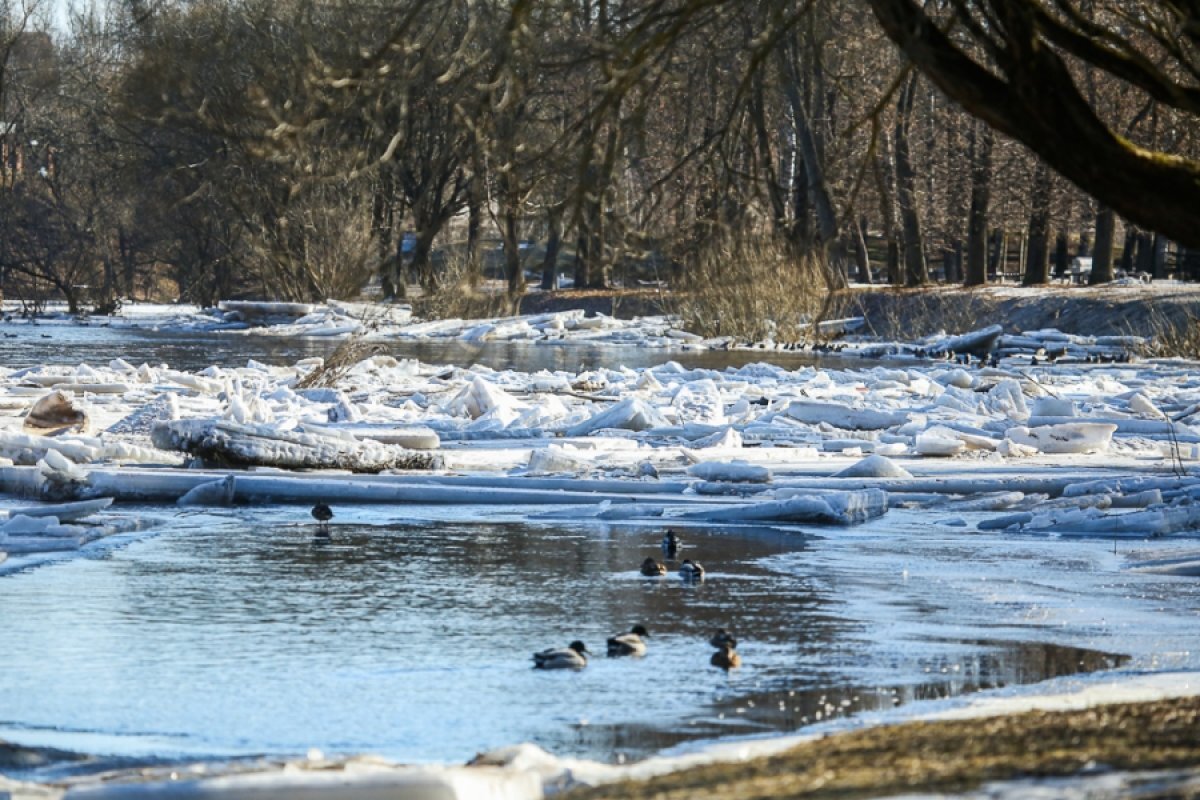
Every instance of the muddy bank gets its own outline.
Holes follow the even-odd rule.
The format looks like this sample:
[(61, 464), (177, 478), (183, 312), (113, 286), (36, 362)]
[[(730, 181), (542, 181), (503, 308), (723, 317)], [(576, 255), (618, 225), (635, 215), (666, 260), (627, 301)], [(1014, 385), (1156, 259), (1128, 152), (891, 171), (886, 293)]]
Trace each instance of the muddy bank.
[[(566, 795), (574, 800), (605, 798), (843, 798), (876, 797), (915, 792), (957, 792), (975, 789), (985, 782), (1031, 777), (1072, 776), (1103, 771), (1187, 770), (1178, 780), (1188, 782), (1200, 764), (1200, 697), (1191, 697), (1146, 703), (1118, 704), (1064, 712), (1037, 711), (993, 718), (910, 723), (839, 734), (803, 744), (779, 756), (693, 768), (642, 782), (622, 782)], [(1195, 784), (1190, 789), (1176, 785), (1158, 794), (1138, 794), (1142, 797), (1197, 797)]]
[(874, 290), (851, 290), (838, 299), (839, 316), (865, 316), (869, 331), (882, 337), (910, 339), (944, 330), (954, 334), (998, 323), (1008, 333), (1052, 328), (1078, 335), (1132, 335), (1151, 336), (1166, 322), (1175, 323), (1200, 317), (1200, 285), (1154, 285), (1145, 287), (1061, 287), (1043, 288), (991, 287), (982, 289)]

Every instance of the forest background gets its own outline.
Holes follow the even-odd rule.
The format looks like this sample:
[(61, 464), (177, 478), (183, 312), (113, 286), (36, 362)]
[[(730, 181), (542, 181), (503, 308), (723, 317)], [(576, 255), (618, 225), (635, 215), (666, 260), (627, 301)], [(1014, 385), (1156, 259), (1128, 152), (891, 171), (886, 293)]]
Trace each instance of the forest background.
[(62, 13), (44, 0), (7, 0), (0, 8), (0, 291), (34, 309), (61, 298), (73, 312), (114, 310), (127, 299), (179, 299), (206, 305), (237, 297), (301, 301), (364, 296), (415, 302), (430, 315), (479, 315), (514, 309), (528, 288), (663, 286), (696, 302), (679, 304), (694, 329), (734, 324), (734, 313), (702, 298), (759, 297), (741, 304), (756, 318), (787, 308), (812, 318), (850, 281), (912, 287), (1011, 280), (1037, 286), (1057, 279), (1106, 283), (1119, 274), (1200, 278), (1200, 125), (1200, 4), (1187, 0), (1156, 3), (1127, 0), (746, 0), (115, 0)]

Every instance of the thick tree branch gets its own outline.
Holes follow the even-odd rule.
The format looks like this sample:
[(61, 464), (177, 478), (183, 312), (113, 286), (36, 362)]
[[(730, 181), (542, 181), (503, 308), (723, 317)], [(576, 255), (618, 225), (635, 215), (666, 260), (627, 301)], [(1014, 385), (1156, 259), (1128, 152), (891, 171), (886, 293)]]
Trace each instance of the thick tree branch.
[[(1010, 74), (994, 75), (961, 50), (913, 0), (867, 0), (883, 28), (914, 64), (951, 98), (992, 127), (1024, 143), (1061, 174), (1126, 218), (1192, 247), (1200, 247), (1200, 164), (1182, 157), (1146, 150), (1114, 134), (1099, 118), (1079, 92), (1063, 59), (1043, 40), (1010, 42), (1023, 57)], [(1030, 0), (1005, 0), (1006, 19), (1013, 19), (1014, 6), (1035, 6)], [(1005, 35), (1022, 34), (1019, 26)]]

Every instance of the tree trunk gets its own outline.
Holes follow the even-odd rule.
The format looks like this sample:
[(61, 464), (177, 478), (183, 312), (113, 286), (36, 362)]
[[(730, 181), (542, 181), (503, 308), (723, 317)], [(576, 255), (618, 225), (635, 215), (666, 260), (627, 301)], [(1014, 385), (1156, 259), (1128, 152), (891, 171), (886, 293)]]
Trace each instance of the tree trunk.
[(1167, 271), (1166, 266), (1168, 243), (1168, 238), (1161, 234), (1155, 234), (1153, 244), (1153, 258), (1150, 272), (1153, 280), (1158, 280), (1165, 279)]
[(788, 238), (793, 245), (804, 246), (813, 239), (812, 224), (812, 211), (808, 187), (809, 182), (807, 164), (800, 154), (793, 178), (792, 197), (792, 222)]
[(563, 208), (559, 203), (549, 207), (547, 211), (547, 240), (542, 265), (541, 289), (550, 290), (557, 288), (557, 265), (561, 244)]
[(1153, 275), (1154, 271), (1154, 235), (1144, 231), (1137, 236), (1137, 251), (1135, 261), (1135, 271), (1140, 274)]
[(467, 207), (468, 213), (466, 250), (464, 254), (468, 285), (473, 289), (482, 284), (483, 276), (481, 253), (482, 239), (482, 223), (485, 199), (483, 195), (484, 177), (479, 171), (472, 176), (467, 192)]
[(506, 207), (503, 213), (502, 239), (505, 264), (505, 272), (507, 280), (507, 290), (510, 301), (516, 302), (524, 292), (525, 288), (524, 273), (520, 251), (519, 224), (517, 217), (518, 212), (513, 204), (505, 203)]
[(847, 260), (839, 230), (836, 212), (828, 189), (818, 143), (811, 119), (799, 91), (794, 56), (786, 59), (791, 78), (786, 82), (785, 89), (798, 142), (806, 169), (808, 197), (816, 212), (823, 276), (827, 289), (832, 291), (844, 288), (847, 283), (846, 264)]
[(961, 242), (954, 242), (948, 247), (942, 248), (942, 262), (944, 279), (946, 283), (958, 283), (959, 281), (957, 258), (957, 251), (961, 249)]
[[(418, 278), (423, 289), (427, 292), (434, 292), (438, 287), (438, 279), (435, 273), (431, 259), (432, 245), (437, 229), (431, 225), (424, 225), (418, 231), (414, 247), (410, 269)], [(405, 280), (403, 269), (399, 272), (401, 283)]]
[(1128, 274), (1134, 271), (1134, 258), (1137, 242), (1137, 234), (1133, 226), (1127, 224), (1121, 255), (1118, 268), (1121, 273)]
[(991, 129), (976, 122), (972, 124), (970, 131), (971, 190), (968, 217), (967, 264), (965, 283), (968, 287), (987, 283), (987, 251), (988, 215), (990, 199), (992, 150), (994, 139)]
[[(886, 156), (876, 154), (873, 165), (886, 244), (886, 280), (890, 285), (897, 286), (903, 282), (903, 272), (900, 257), (900, 242), (901, 236), (896, 218), (890, 175), (887, 166)], [(886, 148), (888, 140), (885, 136), (882, 145)]]
[(119, 253), (122, 264), (122, 282), (124, 296), (134, 300), (136, 269), (136, 260), (130, 238), (123, 226), (118, 226), (118, 245)]
[(914, 72), (909, 78), (901, 92), (897, 104), (897, 117), (894, 131), (897, 190), (904, 240), (904, 261), (907, 286), (923, 286), (929, 282), (919, 215), (916, 202), (915, 182), (916, 178), (909, 151), (909, 133), (918, 74)]
[(1194, 282), (1200, 281), (1200, 249), (1180, 245), (1177, 257), (1177, 279)]
[(1049, 250), (1050, 228), (1051, 178), (1049, 169), (1044, 162), (1039, 160), (1036, 165), (1032, 195), (1032, 208), (1029, 221), (1027, 255), (1023, 278), (1023, 285), (1030, 286), (1049, 283)]
[(1002, 269), (1002, 263), (1004, 255), (1004, 243), (1005, 237), (1003, 231), (998, 228), (993, 230), (989, 240), (988, 269), (989, 280), (998, 280)]
[(855, 259), (859, 283), (868, 284), (873, 283), (871, 272), (869, 254), (867, 247), (865, 232), (867, 228), (866, 216), (862, 216), (858, 220), (853, 230)]
[(1115, 212), (1111, 207), (1101, 206), (1097, 213), (1094, 251), (1091, 271), (1088, 283), (1092, 285), (1108, 283), (1114, 279), (1112, 258), (1115, 230)]
[(1054, 257), (1054, 276), (1060, 279), (1065, 278), (1068, 274), (1070, 267), (1070, 255), (1068, 234), (1065, 230), (1061, 230), (1057, 233)]
[(401, 300), (407, 297), (407, 284), (404, 273), (405, 269), (404, 259), (405, 255), (402, 251), (403, 237), (396, 245), (394, 257), (383, 263), (381, 271), (381, 291), (385, 300)]
[(384, 298), (404, 297), (403, 281), (398, 281), (401, 255), (398, 245), (393, 252), (392, 240), (395, 221), (395, 193), (393, 175), (386, 166), (380, 173), (378, 182), (374, 188), (372, 215), (373, 231), (378, 247), (380, 269), (381, 289)]

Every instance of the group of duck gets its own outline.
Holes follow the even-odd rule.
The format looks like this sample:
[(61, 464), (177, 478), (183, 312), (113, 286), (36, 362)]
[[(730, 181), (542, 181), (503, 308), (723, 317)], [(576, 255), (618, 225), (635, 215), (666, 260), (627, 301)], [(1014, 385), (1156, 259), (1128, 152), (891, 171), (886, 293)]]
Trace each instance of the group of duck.
[[(551, 648), (533, 654), (534, 667), (541, 669), (581, 669), (587, 665), (590, 653), (582, 641), (576, 640), (564, 648)], [(646, 653), (649, 634), (644, 625), (638, 624), (633, 626), (630, 632), (616, 635), (607, 639), (606, 655), (610, 657), (642, 656)], [(722, 627), (713, 636), (708, 642), (717, 650), (710, 658), (710, 665), (727, 670), (740, 667), (742, 662), (740, 655), (736, 652), (737, 640)], [(701, 581), (705, 574), (703, 565), (684, 558), (678, 572), (685, 582)], [(675, 558), (681, 545), (678, 535), (669, 528), (662, 539), (662, 549), (668, 560)], [(668, 571), (666, 565), (649, 556), (642, 564), (640, 574), (651, 577), (666, 575)]]
[[(685, 558), (681, 563), (679, 569), (679, 575), (686, 582), (698, 582), (704, 579), (705, 569), (701, 564)], [(668, 560), (674, 560), (681, 545), (678, 535), (672, 530), (668, 529), (662, 540), (662, 550)], [(669, 572), (666, 565), (652, 557), (647, 557), (642, 563), (640, 569), (641, 574), (648, 577), (664, 576)]]
[[(542, 669), (581, 669), (587, 665), (590, 653), (582, 641), (576, 640), (564, 648), (553, 648), (533, 653), (534, 667)], [(608, 638), (606, 652), (609, 657), (632, 656), (644, 656), (647, 648), (645, 640), (650, 635), (644, 625), (636, 624), (629, 632)], [(709, 641), (717, 650), (710, 659), (711, 665), (727, 670), (741, 666), (741, 657), (736, 651), (737, 640), (722, 627)], [(325, 502), (318, 502), (311, 510), (311, 516), (319, 522), (318, 537), (329, 537), (328, 523), (334, 515), (332, 510)], [(686, 582), (702, 581), (705, 573), (703, 566), (685, 558), (681, 563), (679, 573)], [(674, 560), (681, 546), (680, 537), (672, 530), (668, 529), (662, 540), (662, 549), (668, 560)], [(665, 565), (651, 557), (642, 562), (641, 574), (652, 577), (666, 575), (668, 571)]]
[[(540, 669), (581, 669), (587, 665), (590, 652), (582, 641), (576, 640), (564, 648), (551, 648), (533, 654), (534, 667)], [(638, 623), (629, 632), (608, 638), (606, 652), (608, 657), (643, 656), (647, 649), (645, 639), (649, 637), (647, 629)], [(736, 652), (737, 640), (722, 627), (710, 638), (709, 643), (717, 649), (710, 658), (710, 665), (729, 670), (742, 666), (741, 656)]]

